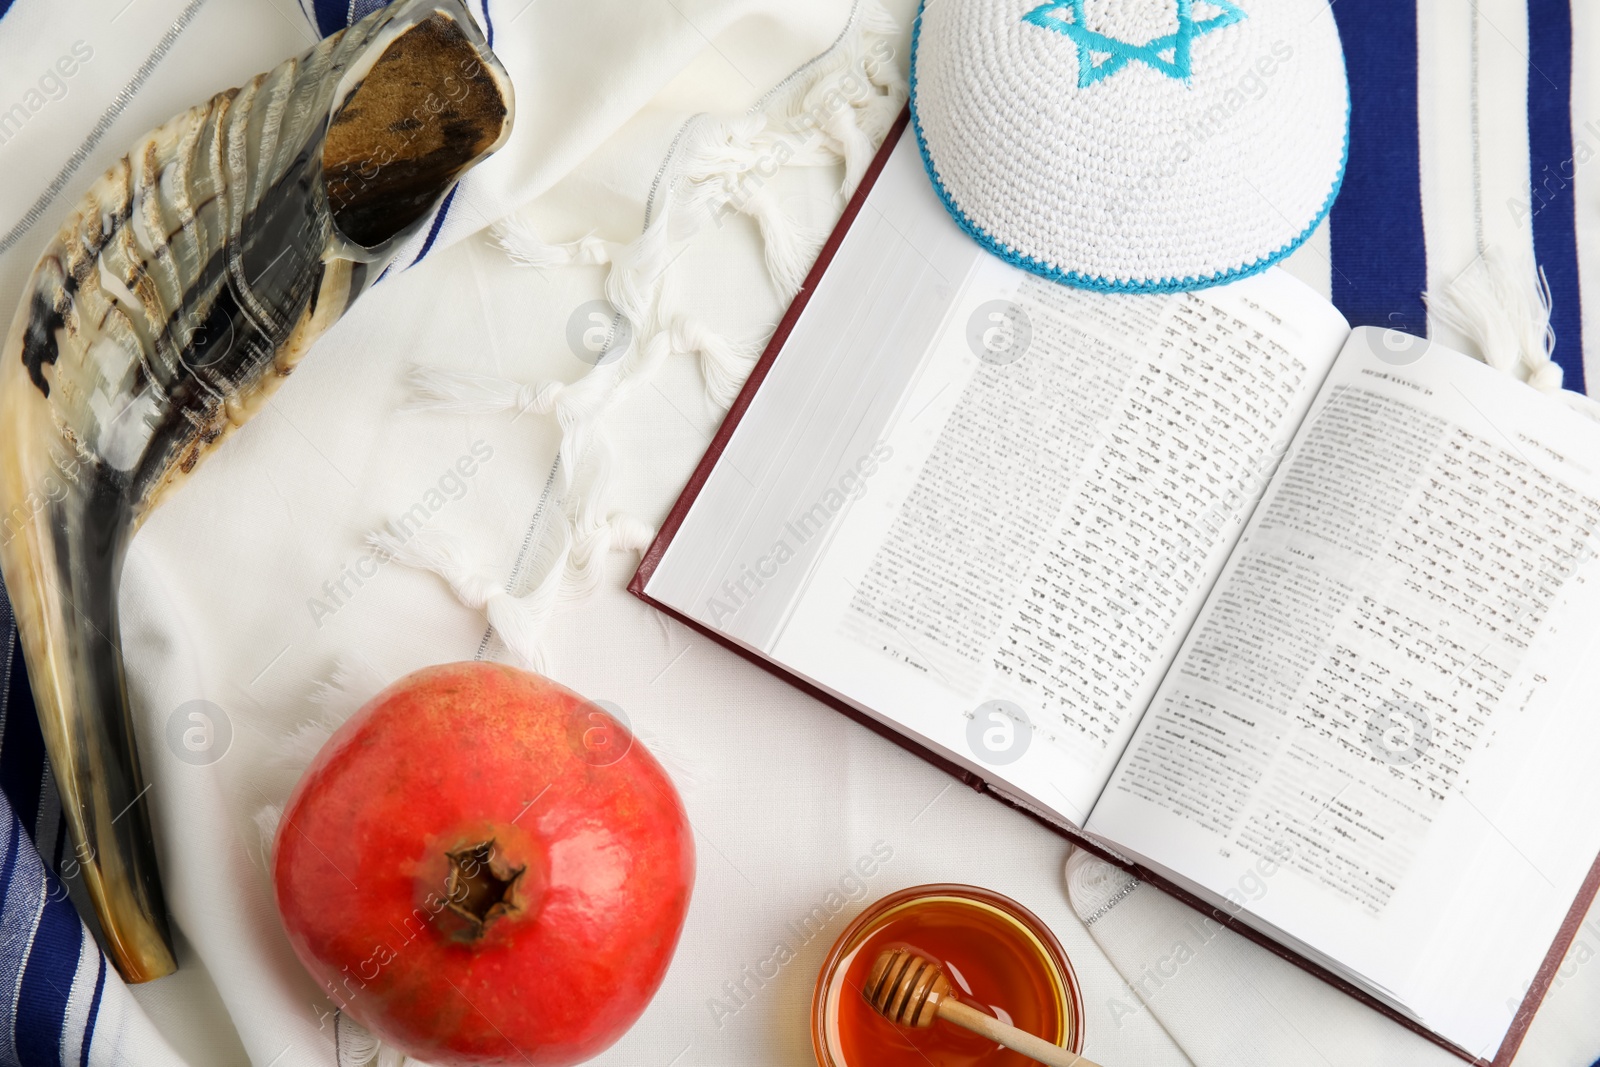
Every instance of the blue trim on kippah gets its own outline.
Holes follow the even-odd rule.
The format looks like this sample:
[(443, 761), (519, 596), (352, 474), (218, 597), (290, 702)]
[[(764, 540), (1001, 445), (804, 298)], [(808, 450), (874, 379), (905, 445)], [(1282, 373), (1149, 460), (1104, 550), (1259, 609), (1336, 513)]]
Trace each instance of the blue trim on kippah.
[(1238, 280), (1260, 273), (1283, 260), (1303, 245), (1328, 216), (1343, 184), (1350, 146), (1349, 128), (1350, 112), (1348, 85), (1345, 134), (1338, 172), (1322, 208), (1302, 233), (1278, 250), (1247, 265), (1209, 276), (1139, 281), (1121, 281), (1062, 269), (1019, 252), (996, 238), (969, 219), (955, 203), (939, 175), (929, 152), (917, 109), (917, 57), (925, 0), (920, 0), (912, 34), (909, 89), (911, 120), (924, 166), (937, 194), (958, 226), (988, 251), (1010, 264), (1032, 273), (1070, 286), (1097, 291), (1138, 293), (1177, 292), (1195, 290)]

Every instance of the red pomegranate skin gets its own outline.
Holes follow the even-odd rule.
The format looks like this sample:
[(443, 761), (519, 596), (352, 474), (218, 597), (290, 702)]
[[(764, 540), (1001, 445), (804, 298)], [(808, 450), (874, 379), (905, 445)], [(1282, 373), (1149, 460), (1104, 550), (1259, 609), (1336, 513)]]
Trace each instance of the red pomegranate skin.
[(685, 920), (694, 876), (693, 834), (678, 794), (656, 759), (604, 710), (547, 678), (498, 664), (458, 663), (419, 670), (377, 695), (334, 734), (309, 767), (288, 802), (276, 836), (273, 873), (277, 904), (290, 942), (306, 968), (346, 1012), (392, 1046), (438, 1067), (502, 1064), (554, 1067), (588, 1060), (615, 1042), (640, 1016), (665, 976)]

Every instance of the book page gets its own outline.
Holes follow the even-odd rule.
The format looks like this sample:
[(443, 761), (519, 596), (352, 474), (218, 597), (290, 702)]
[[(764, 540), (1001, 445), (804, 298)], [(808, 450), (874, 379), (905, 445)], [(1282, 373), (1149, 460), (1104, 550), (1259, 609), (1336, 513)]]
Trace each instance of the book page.
[(1250, 915), (1332, 959), (1471, 1052), (1492, 1053), (1600, 847), (1600, 830), (1575, 824), (1600, 801), (1590, 760), (1600, 744), (1600, 719), (1590, 707), (1600, 595), (1592, 560), (1600, 543), (1600, 427), (1552, 399), (1455, 352), (1383, 331), (1356, 330), (1096, 808), (1088, 829), (1219, 895), (1240, 884), (1242, 873), (1265, 864), (1272, 873), (1267, 893), (1246, 905)]
[(767, 653), (844, 513), (883, 484), (887, 459), (882, 435), (904, 406), (957, 290), (988, 256), (950, 221), (929, 185), (912, 137), (906, 136), (894, 151), (720, 456), (646, 587), (648, 594), (754, 650)]
[[(959, 290), (900, 419), (885, 428), (881, 443), (892, 458), (839, 525), (773, 647), (773, 657), (859, 705), (874, 709), (984, 774), (1015, 786), (1081, 826), (1347, 332), (1342, 318), (1297, 282), (1277, 273), (1206, 293), (1141, 296), (1078, 292), (986, 259)], [(1016, 343), (1010, 319), (1026, 323), (1026, 346), (993, 359), (972, 339), (988, 308), (1004, 308), (993, 327)]]
[(1280, 270), (1198, 294), (1092, 294), (1043, 280), (985, 253), (950, 219), (927, 180), (913, 137), (907, 130), (646, 585), (647, 594), (991, 780), (1002, 780), (1080, 826), (1349, 330), (1328, 302)]

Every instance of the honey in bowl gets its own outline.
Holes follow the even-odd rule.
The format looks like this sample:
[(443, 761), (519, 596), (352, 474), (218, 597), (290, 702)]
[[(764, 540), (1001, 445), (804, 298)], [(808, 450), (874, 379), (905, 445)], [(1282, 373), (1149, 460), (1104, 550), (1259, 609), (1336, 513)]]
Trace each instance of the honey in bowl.
[(813, 1001), (813, 1043), (819, 1065), (826, 1067), (1028, 1067), (1035, 1062), (979, 1035), (942, 1022), (917, 1030), (897, 1026), (878, 1014), (860, 993), (876, 958), (884, 951), (903, 947), (938, 962), (963, 1003), (1076, 1052), (1082, 1049), (1081, 1005), (1075, 978), (1055, 938), (1033, 914), (1009, 898), (971, 886), (931, 885), (904, 890), (876, 902), (844, 931), (822, 967)]

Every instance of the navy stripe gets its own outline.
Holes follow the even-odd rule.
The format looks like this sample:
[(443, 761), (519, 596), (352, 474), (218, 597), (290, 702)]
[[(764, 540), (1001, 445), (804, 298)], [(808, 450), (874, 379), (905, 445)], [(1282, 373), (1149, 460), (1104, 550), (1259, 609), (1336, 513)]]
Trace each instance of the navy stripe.
[(439, 233), (459, 185), (452, 187), (441, 203), (423, 246), (410, 265), (414, 266), (424, 258), (431, 249)]
[(4, 901), (13, 879), (21, 841), (21, 825), (13, 813), (10, 835), (4, 866), (0, 868), (0, 902)]
[(3, 18), (6, 13), (13, 4), (14, 0), (0, 0), (0, 18)]
[(7, 652), (13, 659), (9, 691), (6, 695), (8, 712), (3, 736), (0, 740), (0, 786), (10, 801), (12, 809), (27, 829), (32, 841), (38, 823), (41, 806), (45, 752), (42, 735), (24, 671), (15, 669), (22, 661), (20, 644), (15, 642)]
[(491, 15), (489, 9), (489, 0), (481, 0), (481, 6), (484, 18), (486, 31), (486, 43), (491, 50), (494, 45), (494, 29)]
[(312, 0), (319, 32), (326, 37), (346, 27), (348, 17), (349, 6), (346, 0)]
[(91, 1048), (104, 987), (106, 972), (106, 960), (103, 953), (98, 953), (98, 971), (96, 983), (89, 1009), (87, 1022), (81, 1048), (80, 1063), (79, 1067), (89, 1067)]
[(62, 1037), (70, 991), (83, 948), (83, 928), (60, 883), (47, 873), (45, 881), (47, 897), (21, 981), (17, 1004), (16, 1051), (22, 1064), (59, 1067)]
[(53, 857), (49, 869), (59, 874), (62, 866), (66, 844), (70, 835), (64, 812), (59, 817), (59, 825)]
[(1547, 276), (1552, 298), (1551, 324), (1556, 337), (1555, 360), (1564, 368), (1564, 387), (1584, 392), (1581, 296), (1576, 234), (1574, 179), (1577, 167), (1573, 147), (1571, 97), (1573, 50), (1570, 0), (1528, 0), (1529, 47), (1528, 104), (1533, 241), (1537, 260)]
[(1427, 285), (1418, 144), (1417, 33), (1415, 0), (1331, 5), (1343, 39), (1351, 101), (1349, 158), (1343, 188), (1331, 212), (1332, 294), (1334, 302), (1353, 326), (1376, 325), (1421, 334), (1426, 332), (1426, 314), (1421, 295)]
[[(13, 812), (4, 863), (0, 870), (0, 904), (8, 904), (22, 839), (22, 830), (20, 822)], [(3, 920), (14, 925), (21, 925), (11, 913), (7, 912)], [(9, 1025), (15, 1035), (15, 1019), (8, 1022), (0, 1018), (0, 1025)], [(32, 921), (30, 916), (26, 921)]]

